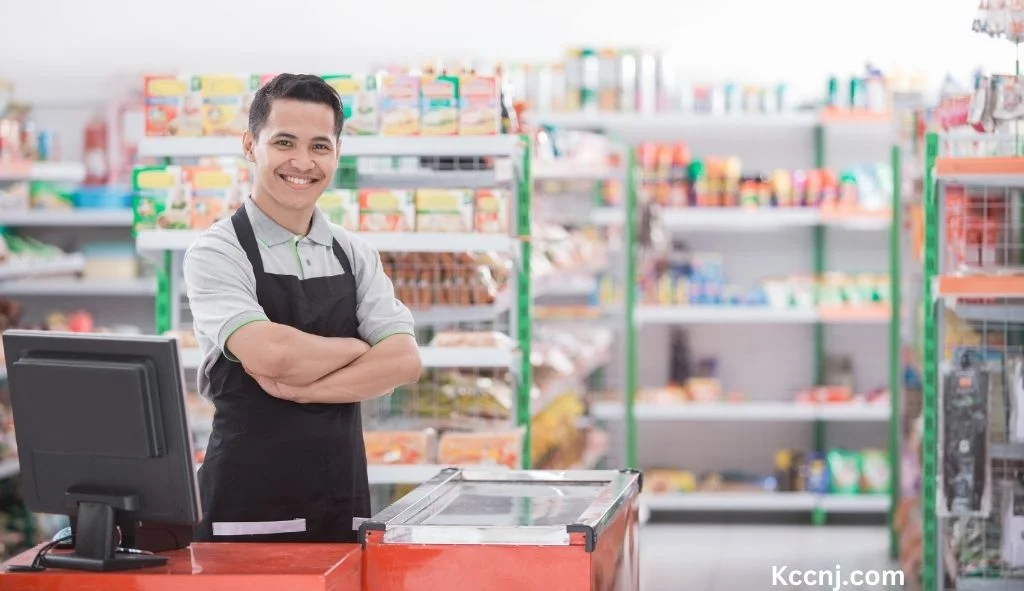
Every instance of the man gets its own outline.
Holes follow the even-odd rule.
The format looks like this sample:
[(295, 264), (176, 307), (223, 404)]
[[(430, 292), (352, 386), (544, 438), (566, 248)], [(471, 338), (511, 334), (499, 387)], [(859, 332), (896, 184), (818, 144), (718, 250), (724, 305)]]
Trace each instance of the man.
[(338, 93), (316, 76), (281, 74), (255, 95), (242, 145), (246, 159), (254, 165), (253, 192), (241, 208), (203, 233), (185, 255), (184, 274), (196, 331), (204, 357), (199, 374), (199, 388), (216, 406), (212, 433), (199, 479), (204, 514), (195, 539), (209, 541), (355, 541), (352, 519), (370, 516), (369, 491), (359, 403), (419, 379), (421, 368), (410, 311), (395, 298), (393, 285), (383, 271), (378, 253), (352, 233), (328, 223), (315, 204), (332, 179), (338, 162), (343, 116)]

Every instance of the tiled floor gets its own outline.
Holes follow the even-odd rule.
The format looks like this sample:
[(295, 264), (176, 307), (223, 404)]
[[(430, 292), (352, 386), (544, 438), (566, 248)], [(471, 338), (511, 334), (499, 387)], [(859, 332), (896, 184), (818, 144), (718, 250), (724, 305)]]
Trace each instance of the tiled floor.
[[(641, 541), (641, 591), (754, 591), (774, 589), (831, 589), (829, 585), (794, 587), (773, 587), (773, 567), (788, 567), (792, 569), (834, 570), (838, 564), (842, 574), (853, 570), (888, 569), (895, 568), (888, 560), (888, 539), (885, 527), (865, 526), (763, 526), (652, 524), (643, 525)], [(842, 589), (877, 590), (888, 587), (847, 586)]]

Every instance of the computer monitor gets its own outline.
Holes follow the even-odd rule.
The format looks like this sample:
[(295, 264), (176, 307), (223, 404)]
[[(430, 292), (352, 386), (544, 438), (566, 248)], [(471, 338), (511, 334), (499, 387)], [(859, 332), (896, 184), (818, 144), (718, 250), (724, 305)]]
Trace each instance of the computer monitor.
[(140, 521), (191, 527), (202, 518), (184, 399), (183, 380), (176, 342), (173, 338), (10, 330), (3, 334), (11, 402), (26, 505), (32, 511), (68, 515), (74, 524), (73, 553), (45, 554), (41, 566), (98, 571), (125, 570), (165, 564), (164, 556), (119, 552), (117, 546), (133, 539)]

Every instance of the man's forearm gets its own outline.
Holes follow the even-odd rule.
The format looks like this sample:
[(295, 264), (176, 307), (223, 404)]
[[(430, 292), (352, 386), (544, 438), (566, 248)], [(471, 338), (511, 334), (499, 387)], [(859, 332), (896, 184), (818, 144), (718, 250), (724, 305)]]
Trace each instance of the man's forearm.
[(296, 330), (285, 343), (280, 354), (284, 357), (280, 374), (272, 377), (278, 382), (294, 386), (306, 386), (312, 384), (337, 370), (348, 366), (369, 350), (368, 345), (359, 339), (321, 337)]
[(382, 341), (349, 365), (331, 373), (310, 385), (302, 397), (304, 402), (337, 403), (356, 402), (373, 398), (392, 391), (396, 387), (417, 381), (421, 372), (421, 363), (418, 349), (412, 335), (395, 335)]

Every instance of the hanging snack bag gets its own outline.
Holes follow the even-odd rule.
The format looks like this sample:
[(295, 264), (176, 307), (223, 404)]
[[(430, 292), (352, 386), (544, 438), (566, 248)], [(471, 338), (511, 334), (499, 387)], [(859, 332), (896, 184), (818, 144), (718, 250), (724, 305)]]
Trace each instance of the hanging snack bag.
[(248, 111), (245, 107), (246, 97), (254, 94), (259, 84), (259, 78), (245, 75), (206, 75), (197, 77), (197, 85), (202, 98), (203, 132), (206, 136), (230, 136), (240, 135), (248, 128)]
[(891, 486), (891, 473), (887, 455), (883, 450), (872, 449), (861, 452), (861, 492), (869, 494), (880, 494), (889, 493)]
[(473, 231), (474, 213), (474, 195), (471, 190), (453, 189), (421, 189), (416, 192), (416, 228), (418, 232), (469, 232)]
[(426, 135), (438, 136), (455, 135), (459, 132), (459, 77), (443, 75), (434, 77), (424, 77), (421, 83), (421, 134)]
[(407, 136), (420, 134), (420, 79), (414, 76), (400, 75), (388, 75), (383, 77), (381, 84), (380, 98), (381, 108), (381, 135), (392, 136)]
[(859, 492), (860, 474), (860, 458), (857, 452), (845, 450), (834, 449), (829, 451), (827, 457), (829, 473), (831, 478), (830, 492), (834, 494), (855, 494)]
[(489, 76), (467, 75), (461, 78), (459, 89), (460, 96), (459, 127), (458, 134), (463, 135), (497, 135), (500, 130), (500, 115), (501, 111), (500, 96), (500, 90), (497, 78)]
[(359, 231), (376, 232), (410, 232), (415, 230), (416, 213), (414, 197), (412, 191), (400, 190), (365, 189), (360, 191), (359, 198)]
[(326, 75), (321, 77), (337, 91), (342, 102), (344, 121), (343, 133), (350, 135), (374, 135), (378, 133), (380, 125), (380, 113), (378, 107), (378, 101), (377, 82), (375, 76), (335, 75)]
[(203, 132), (202, 109), (201, 98), (190, 76), (147, 76), (144, 81), (145, 127), (145, 134), (149, 137), (174, 136), (200, 136)]
[(1009, 121), (1024, 118), (1024, 79), (1013, 75), (995, 75), (993, 79), (993, 98), (994, 104), (992, 114), (994, 119), (998, 121)]
[(357, 190), (332, 188), (324, 191), (317, 204), (329, 222), (340, 226), (349, 231), (357, 231), (359, 227), (359, 198)]
[(189, 206), (190, 198), (188, 187), (183, 181), (181, 168), (177, 166), (137, 167), (133, 172), (133, 188), (135, 192), (134, 221), (134, 231), (162, 229), (189, 229)]
[(192, 195), (189, 212), (190, 228), (197, 230), (205, 230), (224, 217), (228, 211), (228, 204), (237, 185), (236, 171), (230, 168), (214, 167), (190, 167), (185, 170), (185, 179), (191, 189)]

